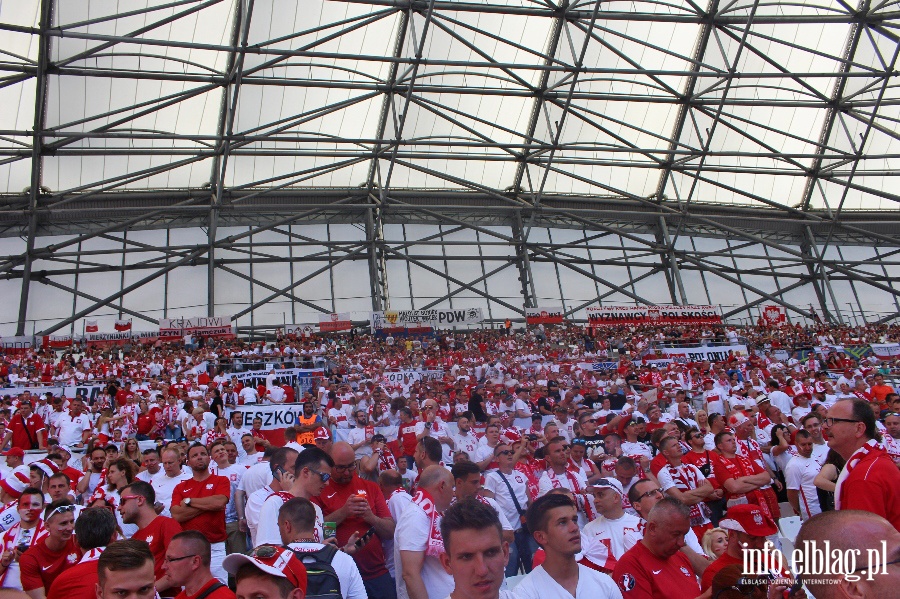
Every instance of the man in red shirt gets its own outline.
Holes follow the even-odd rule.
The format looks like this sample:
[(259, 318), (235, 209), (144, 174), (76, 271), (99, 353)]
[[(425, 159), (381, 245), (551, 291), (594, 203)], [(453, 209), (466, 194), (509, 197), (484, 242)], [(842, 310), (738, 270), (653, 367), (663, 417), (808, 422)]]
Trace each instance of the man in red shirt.
[(214, 577), (210, 569), (211, 557), (211, 546), (205, 536), (197, 531), (189, 530), (176, 534), (166, 549), (165, 566), (166, 573), (164, 581), (167, 588), (183, 588), (175, 599), (193, 599), (209, 591), (205, 599), (235, 599), (235, 594), (226, 586)]
[(77, 563), (81, 557), (81, 552), (74, 540), (74, 516), (76, 507), (67, 501), (58, 501), (50, 504), (47, 508), (44, 520), (47, 536), (31, 546), (20, 558), (21, 580), (23, 590), (33, 599), (45, 599), (47, 590), (60, 574)]
[(46, 428), (43, 418), (39, 415), (33, 413), (33, 406), (31, 400), (21, 400), (18, 412), (11, 418), (0, 446), (4, 446), (11, 441), (11, 447), (26, 450), (46, 448)]
[(78, 564), (66, 570), (54, 580), (47, 595), (47, 599), (93, 599), (96, 595), (96, 586), (98, 582), (98, 560), (103, 550), (116, 537), (116, 518), (109, 510), (101, 508), (88, 508), (81, 511), (74, 527), (79, 546), (85, 552)]
[(131, 388), (131, 382), (125, 382), (123, 388), (117, 391), (115, 398), (116, 402), (119, 407), (125, 406), (128, 402), (129, 399), (135, 395)]
[(154, 562), (153, 557), (146, 543), (139, 540), (131, 539), (110, 543), (98, 559), (98, 581), (94, 597), (98, 599), (121, 599), (125, 596), (129, 599), (153, 599), (158, 596), (155, 591)]
[(185, 530), (198, 530), (209, 540), (211, 547), (211, 571), (224, 584), (227, 580), (227, 575), (222, 567), (222, 561), (225, 556), (225, 541), (227, 537), (225, 519), (225, 509), (230, 496), (230, 482), (228, 478), (214, 475), (209, 471), (210, 457), (205, 445), (195, 444), (188, 449), (188, 464), (192, 470), (193, 478), (180, 482), (174, 489), (170, 511), (174, 519), (180, 523)]
[(408, 468), (412, 468), (414, 461), (414, 453), (418, 442), (417, 438), (417, 434), (421, 432), (418, 427), (419, 422), (413, 418), (411, 410), (407, 407), (403, 407), (398, 411), (400, 420), (398, 436), (401, 458), (407, 460)]
[[(713, 578), (722, 568), (734, 564), (743, 564), (744, 549), (755, 550), (762, 550), (766, 541), (766, 537), (776, 534), (778, 530), (774, 521), (757, 506), (751, 503), (729, 507), (726, 518), (720, 521), (719, 526), (729, 531), (728, 536), (728, 542), (725, 552), (708, 566), (703, 574), (701, 582), (702, 589), (705, 590), (711, 586)], [(754, 571), (759, 565), (766, 570), (772, 564), (759, 564), (754, 566)]]
[(770, 502), (760, 489), (771, 482), (771, 476), (758, 463), (751, 459), (737, 454), (736, 439), (732, 433), (724, 431), (715, 436), (716, 447), (721, 455), (713, 464), (715, 478), (725, 490), (729, 510), (732, 506), (747, 503), (752, 503), (762, 506), (767, 516), (772, 517)]
[(619, 586), (624, 597), (631, 599), (693, 599), (700, 594), (700, 588), (688, 557), (680, 550), (684, 543), (684, 538), (690, 529), (690, 508), (680, 501), (672, 497), (667, 497), (660, 500), (649, 513), (642, 539), (631, 548), (619, 559), (612, 575), (613, 579)]
[(393, 597), (394, 583), (386, 567), (382, 540), (393, 540), (395, 525), (380, 487), (376, 483), (360, 478), (357, 474), (354, 450), (347, 442), (337, 442), (333, 446), (331, 455), (334, 461), (331, 477), (319, 496), (312, 499), (321, 507), (326, 520), (337, 524), (336, 535), (339, 547), (345, 545), (355, 532), (361, 539), (369, 530), (374, 529), (375, 534), (352, 555), (359, 568), (368, 597)]
[(163, 585), (162, 579), (165, 575), (164, 563), (167, 547), (174, 536), (183, 530), (181, 525), (172, 518), (157, 514), (155, 509), (156, 495), (151, 484), (141, 481), (136, 481), (121, 490), (119, 510), (123, 523), (136, 525), (140, 528), (132, 535), (132, 539), (138, 539), (147, 542), (154, 556), (155, 564), (155, 572), (158, 591), (166, 591), (167, 587)]
[(872, 512), (884, 518), (900, 532), (900, 504), (897, 500), (897, 492), (900, 487), (900, 471), (876, 438), (877, 432), (875, 415), (871, 403), (858, 399), (838, 400), (829, 410), (824, 422), (823, 431), (829, 446), (846, 460), (846, 465), (838, 478), (835, 493), (835, 510), (850, 509)]

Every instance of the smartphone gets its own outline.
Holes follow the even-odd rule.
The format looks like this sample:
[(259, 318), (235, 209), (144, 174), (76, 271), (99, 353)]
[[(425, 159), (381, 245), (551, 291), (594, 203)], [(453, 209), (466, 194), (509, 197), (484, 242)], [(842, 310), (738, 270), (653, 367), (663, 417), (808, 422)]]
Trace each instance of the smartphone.
[(283, 467), (279, 467), (277, 468), (276, 468), (273, 474), (275, 479), (279, 481), (281, 481), (284, 473), (286, 472)]
[(356, 541), (355, 546), (358, 548), (363, 546), (369, 541), (376, 531), (374, 527), (371, 527), (365, 534)]
[(20, 553), (24, 553), (28, 548), (29, 550), (29, 544), (27, 543), (20, 543), (16, 548), (16, 550)]

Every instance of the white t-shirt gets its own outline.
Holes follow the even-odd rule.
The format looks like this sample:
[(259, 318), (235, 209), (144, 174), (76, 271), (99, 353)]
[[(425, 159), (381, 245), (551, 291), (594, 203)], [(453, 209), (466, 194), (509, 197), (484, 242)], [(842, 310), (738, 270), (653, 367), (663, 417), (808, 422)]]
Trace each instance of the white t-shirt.
[[(387, 504), (393, 520), (399, 522), (402, 513), (406, 506), (410, 504), (413, 497), (404, 491), (392, 494), (387, 500)], [(396, 580), (394, 556), (394, 539), (382, 539), (383, 550), (385, 557), (385, 567)]]
[[(549, 575), (542, 566), (538, 566), (519, 583), (514, 592), (517, 599), (573, 599), (572, 595)], [(580, 564), (578, 566), (579, 576), (574, 599), (623, 599), (618, 587), (609, 576)]]
[[(403, 516), (397, 524), (395, 534), (395, 564), (397, 591), (398, 599), (410, 599), (403, 577), (401, 556), (403, 551), (426, 551), (431, 529), (431, 521), (422, 508), (414, 503), (410, 503), (403, 510)], [(421, 575), (428, 597), (445, 597), (453, 591), (455, 584), (452, 576), (443, 569), (438, 558), (425, 555)]]
[(247, 468), (241, 479), (238, 489), (242, 491), (246, 494), (248, 500), (251, 495), (260, 489), (270, 484), (273, 479), (271, 468), (268, 462), (258, 462)]
[(82, 440), (82, 433), (86, 430), (92, 430), (91, 418), (85, 414), (75, 417), (68, 413), (63, 413), (58, 419), (57, 424), (60, 444), (71, 446), (81, 444)]
[(790, 459), (784, 471), (786, 486), (788, 490), (798, 491), (798, 498), (801, 520), (806, 520), (822, 511), (819, 503), (817, 489), (814, 483), (814, 479), (821, 469), (821, 465), (816, 462), (814, 455), (808, 458), (796, 454)]
[[(339, 580), (343, 599), (367, 599), (367, 594), (357, 565), (352, 557), (342, 551), (336, 551), (331, 563)], [(305, 543), (292, 543), (288, 545), (294, 551), (298, 553), (317, 551), (325, 546), (320, 543)]]
[(183, 472), (175, 477), (169, 477), (163, 469), (157, 475), (151, 479), (151, 484), (156, 494), (156, 501), (162, 503), (164, 507), (160, 515), (171, 517), (170, 509), (174, 488), (181, 482), (192, 478), (192, 476)]
[[(265, 499), (260, 508), (254, 539), (254, 547), (265, 544), (282, 545), (281, 534), (278, 525), (278, 512), (285, 502), (279, 495), (271, 493)], [(319, 506), (313, 503), (315, 511), (315, 534), (318, 539), (324, 539), (323, 526), (324, 521), (323, 514)]]
[(618, 560), (625, 552), (625, 538), (627, 533), (638, 530), (640, 522), (639, 517), (626, 513), (618, 519), (610, 519), (600, 516), (586, 525), (581, 533), (582, 541), (582, 555), (600, 567), (610, 571), (614, 570)]
[[(347, 431), (346, 437), (345, 441), (353, 446), (366, 440), (366, 428), (354, 428)], [(354, 450), (356, 459), (360, 459), (363, 457), (370, 456), (372, 453), (371, 445), (367, 444), (363, 444)]]
[[(513, 530), (518, 530), (521, 526), (520, 516), (507, 487), (497, 470), (485, 474), (485, 489), (492, 492), (496, 502), (511, 525)], [(523, 473), (513, 469), (512, 473), (503, 475), (514, 493), (522, 510), (527, 509), (527, 480)]]
[[(500, 590), (499, 592), (498, 599), (518, 599), (514, 592), (506, 590)], [(445, 599), (452, 599), (449, 594)]]
[(469, 455), (470, 459), (474, 460), (479, 444), (479, 440), (471, 430), (465, 435), (458, 433), (452, 436), (455, 446), (453, 451), (463, 451)]

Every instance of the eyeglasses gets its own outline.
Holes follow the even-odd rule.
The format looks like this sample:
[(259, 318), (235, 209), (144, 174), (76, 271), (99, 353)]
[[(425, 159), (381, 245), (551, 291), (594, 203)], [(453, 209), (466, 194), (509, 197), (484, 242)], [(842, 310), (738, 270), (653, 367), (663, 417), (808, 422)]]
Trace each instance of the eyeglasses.
[(513, 455), (511, 454), (515, 453), (511, 450), (504, 450), (497, 453), (498, 457), (500, 455), (506, 456), (509, 455)]
[(253, 550), (250, 554), (251, 557), (255, 557), (263, 559), (269, 559), (275, 556), (278, 552), (278, 547), (271, 545), (261, 545), (253, 549)]
[(194, 557), (198, 557), (197, 553), (176, 558), (172, 558), (168, 556), (165, 556), (164, 561), (168, 563), (171, 563)]
[[(331, 476), (329, 473), (320, 472), (316, 470), (310, 468), (309, 470), (315, 474), (319, 476), (323, 484), (326, 483), (330, 480)], [(337, 468), (336, 466), (335, 469)]]
[(833, 426), (835, 422), (857, 423), (861, 422), (860, 420), (828, 417), (823, 419), (823, 424), (829, 428)]
[(356, 466), (356, 461), (352, 462), (352, 463), (344, 465), (335, 464), (332, 468), (332, 470), (337, 470), (344, 471), (354, 469)]
[(650, 490), (638, 496), (637, 500), (640, 501), (644, 498), (650, 496), (659, 494), (660, 495), (662, 494), (662, 490), (660, 488), (657, 488)]
[(73, 512), (77, 509), (75, 505), (61, 505), (53, 510), (45, 517), (45, 521), (49, 520), (53, 516), (58, 513), (64, 513)]

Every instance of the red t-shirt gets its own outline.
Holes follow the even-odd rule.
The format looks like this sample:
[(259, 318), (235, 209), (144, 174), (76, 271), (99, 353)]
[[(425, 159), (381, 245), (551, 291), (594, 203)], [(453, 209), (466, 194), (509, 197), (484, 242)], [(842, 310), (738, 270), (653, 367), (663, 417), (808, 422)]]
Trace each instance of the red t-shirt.
[[(179, 505), (184, 498), (202, 498), (220, 495), (230, 498), (230, 482), (228, 478), (216, 475), (211, 475), (202, 481), (198, 481), (192, 478), (181, 482), (176, 486), (173, 492), (171, 505)], [(204, 534), (211, 543), (224, 542), (227, 537), (225, 523), (225, 507), (219, 511), (205, 511), (191, 519), (182, 523), (183, 530), (196, 530)]]
[(407, 456), (413, 456), (417, 444), (416, 435), (416, 429), (417, 421), (413, 420), (406, 424), (401, 423), (399, 426), (398, 436), (400, 441), (400, 446), (402, 455)]
[(33, 414), (24, 420), (21, 415), (17, 414), (10, 419), (8, 429), (12, 431), (11, 442), (11, 447), (16, 447), (24, 450), (28, 450), (32, 449), (32, 438), (35, 443), (39, 443), (38, 432), (45, 430), (45, 424), (43, 419), (38, 414)]
[(155, 563), (155, 576), (158, 581), (165, 573), (163, 566), (166, 548), (174, 535), (182, 531), (182, 526), (175, 520), (169, 517), (163, 516), (157, 516), (150, 524), (134, 533), (132, 538), (147, 542), (154, 557)]
[(21, 581), (23, 590), (27, 591), (42, 588), (47, 589), (51, 587), (51, 583), (64, 571), (74, 566), (80, 560), (82, 553), (76, 545), (74, 535), (67, 543), (61, 552), (51, 552), (46, 545), (46, 538), (33, 545), (20, 557)]
[(118, 406), (121, 407), (128, 404), (128, 400), (132, 397), (134, 397), (134, 392), (123, 389), (120, 389), (116, 394), (115, 398)]
[(84, 476), (84, 472), (81, 471), (70, 466), (68, 466), (61, 471), (69, 477), (71, 482), (71, 487), (73, 491), (76, 489), (76, 485), (79, 480)]
[(83, 563), (77, 564), (66, 570), (55, 579), (47, 595), (47, 599), (96, 599), (96, 586), (98, 582), (98, 564), (97, 559)]
[(611, 576), (628, 599), (652, 599), (656, 597), (665, 597), (669, 599), (693, 599), (700, 595), (700, 588), (690, 562), (686, 555), (680, 551), (666, 560), (662, 560), (647, 549), (642, 542), (639, 542), (620, 558)]
[(897, 490), (900, 489), (900, 471), (884, 451), (870, 453), (862, 458), (842, 484), (840, 492), (841, 509), (861, 510), (872, 512), (885, 518), (900, 532), (900, 503), (896, 499)]
[[(337, 485), (332, 478), (325, 486), (320, 496), (312, 499), (320, 506), (325, 517), (345, 505), (351, 495), (364, 491), (372, 511), (378, 518), (392, 518), (381, 490), (376, 483), (354, 476), (351, 482), (345, 485)], [(368, 580), (387, 573), (383, 548), (380, 538), (375, 534), (367, 543), (357, 550), (353, 557), (357, 564), (363, 579)], [(359, 517), (348, 517), (337, 526), (336, 533), (338, 544), (343, 547), (354, 532), (361, 538), (371, 526)]]
[[(222, 586), (211, 593), (207, 595), (207, 599), (236, 599), (235, 594), (226, 586)], [(211, 578), (208, 582), (201, 587), (194, 595), (188, 595), (184, 589), (174, 598), (177, 599), (193, 599), (201, 594), (214, 584), (220, 582), (215, 578)]]

